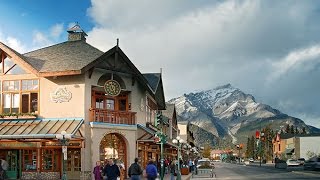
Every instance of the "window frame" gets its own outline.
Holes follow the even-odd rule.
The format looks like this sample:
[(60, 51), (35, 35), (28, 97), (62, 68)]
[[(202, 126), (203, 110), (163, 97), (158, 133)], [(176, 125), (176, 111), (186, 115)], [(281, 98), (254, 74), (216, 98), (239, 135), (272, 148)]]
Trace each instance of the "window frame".
[[(0, 92), (0, 113), (4, 113), (4, 95), (7, 94), (15, 94), (19, 94), (19, 103), (18, 112), (12, 112), (13, 104), (12, 99), (11, 97), (10, 107), (10, 111), (5, 114), (14, 114), (14, 113), (18, 114), (22, 113), (22, 100), (22, 96), (25, 94), (29, 94), (28, 111), (27, 113), (23, 113), (24, 114), (32, 113), (37, 114), (38, 114), (39, 110), (39, 101), (40, 83), (40, 79), (38, 78), (33, 78), (31, 79), (12, 79), (4, 80), (0, 81), (0, 87), (1, 85)], [(32, 104), (31, 99), (31, 95), (32, 93), (36, 93), (37, 95), (37, 109), (35, 112), (31, 112), (32, 107), (31, 109)], [(15, 82), (18, 82), (18, 90), (14, 89), (13, 90), (5, 89), (4, 88), (4, 84), (7, 82), (15, 84)], [(22, 90), (22, 85), (24, 81), (31, 81), (31, 87), (33, 87), (37, 86), (37, 88), (36, 89), (30, 88), (31, 89)]]

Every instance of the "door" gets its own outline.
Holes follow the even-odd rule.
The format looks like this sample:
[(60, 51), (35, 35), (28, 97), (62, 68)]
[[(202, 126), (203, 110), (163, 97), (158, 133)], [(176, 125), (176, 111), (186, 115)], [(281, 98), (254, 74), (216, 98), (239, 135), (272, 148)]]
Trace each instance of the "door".
[(7, 152), (6, 161), (7, 161), (9, 165), (7, 171), (6, 170), (6, 174), (8, 178), (9, 179), (18, 179), (18, 150), (8, 150)]
[(67, 173), (68, 179), (80, 179), (81, 165), (81, 149), (68, 149), (67, 154)]

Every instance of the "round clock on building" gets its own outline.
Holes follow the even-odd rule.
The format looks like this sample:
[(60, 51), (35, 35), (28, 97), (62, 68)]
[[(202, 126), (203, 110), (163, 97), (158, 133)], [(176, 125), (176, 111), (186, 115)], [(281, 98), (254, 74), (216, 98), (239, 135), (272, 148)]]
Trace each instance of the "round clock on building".
[(110, 96), (115, 96), (119, 95), (121, 91), (121, 87), (119, 83), (117, 81), (113, 80), (109, 80), (105, 82), (104, 87), (106, 94)]

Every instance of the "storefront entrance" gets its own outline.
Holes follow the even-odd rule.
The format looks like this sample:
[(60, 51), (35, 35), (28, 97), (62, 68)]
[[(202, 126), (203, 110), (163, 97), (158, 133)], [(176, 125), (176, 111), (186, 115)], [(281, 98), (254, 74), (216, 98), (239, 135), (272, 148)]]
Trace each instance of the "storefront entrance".
[(0, 153), (0, 158), (6, 161), (7, 161), (8, 165), (9, 165), (7, 170), (6, 171), (6, 175), (8, 179), (18, 179), (20, 177), (19, 168), (20, 170), (19, 165), (22, 163), (19, 163), (19, 151), (17, 150), (1, 150)]
[(100, 161), (102, 162), (106, 162), (107, 159), (114, 159), (115, 163), (121, 167), (121, 166), (125, 167), (124, 169), (122, 168), (120, 173), (126, 175), (127, 159), (126, 143), (123, 138), (122, 135), (115, 133), (111, 133), (104, 136), (100, 143)]

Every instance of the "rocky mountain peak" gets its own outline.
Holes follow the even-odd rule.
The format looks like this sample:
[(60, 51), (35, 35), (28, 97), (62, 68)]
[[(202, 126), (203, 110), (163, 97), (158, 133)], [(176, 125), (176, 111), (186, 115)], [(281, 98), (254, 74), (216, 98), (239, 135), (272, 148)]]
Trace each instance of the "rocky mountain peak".
[[(300, 127), (300, 128), (305, 127), (311, 130), (302, 120), (292, 117), (282, 113), (278, 110), (273, 108), (268, 105), (257, 102), (252, 95), (244, 93), (239, 89), (234, 87), (230, 84), (226, 84), (209, 90), (202, 90), (204, 91), (190, 93), (170, 100), (168, 103), (175, 104), (178, 116), (181, 117), (180, 121), (187, 121), (205, 131), (206, 131), (206, 138), (210, 132), (214, 137), (231, 137), (234, 142), (243, 135), (251, 131), (255, 131), (257, 122), (261, 124), (272, 126), (275, 130), (289, 122)], [(200, 131), (197, 131), (196, 136), (201, 136)], [(202, 137), (197, 137), (200, 142)]]

